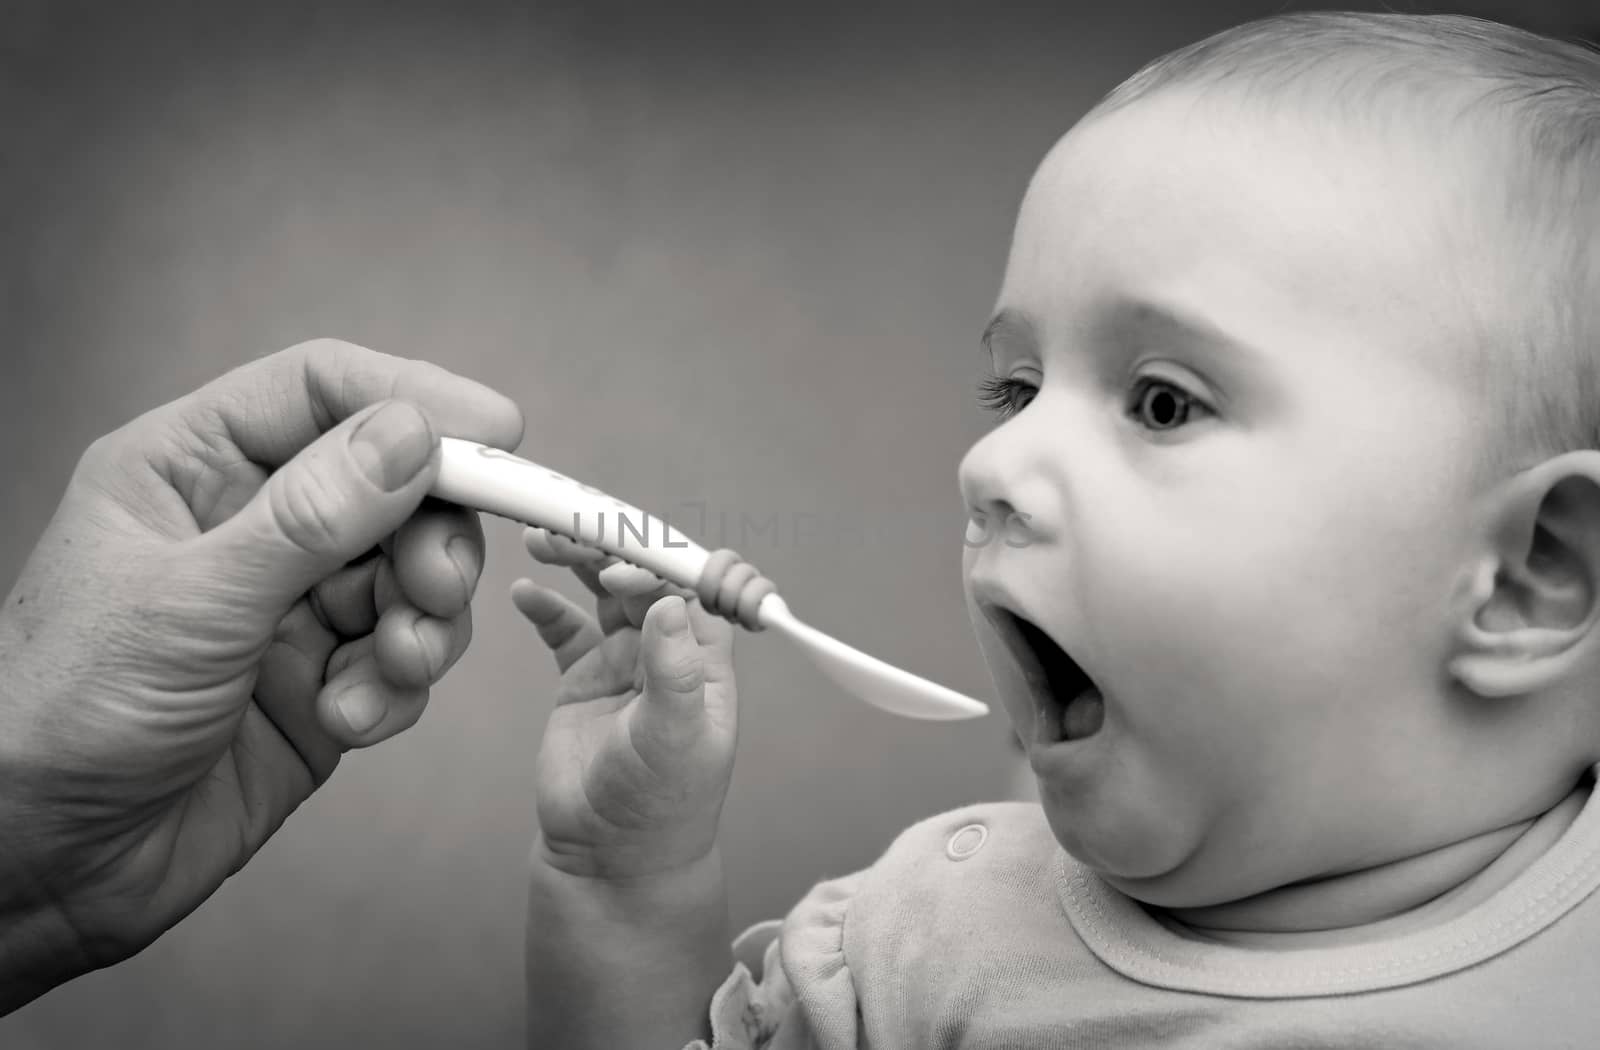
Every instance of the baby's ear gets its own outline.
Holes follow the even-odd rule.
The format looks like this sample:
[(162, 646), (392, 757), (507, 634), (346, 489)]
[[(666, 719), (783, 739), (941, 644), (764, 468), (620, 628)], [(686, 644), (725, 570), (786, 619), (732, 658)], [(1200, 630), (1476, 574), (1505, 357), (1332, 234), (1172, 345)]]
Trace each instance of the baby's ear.
[(1600, 452), (1584, 450), (1558, 455), (1513, 477), (1496, 498), (1490, 544), (1471, 587), (1469, 605), (1461, 619), (1449, 671), (1457, 681), (1478, 696), (1499, 697), (1527, 694), (1558, 684), (1584, 669), (1600, 650)]

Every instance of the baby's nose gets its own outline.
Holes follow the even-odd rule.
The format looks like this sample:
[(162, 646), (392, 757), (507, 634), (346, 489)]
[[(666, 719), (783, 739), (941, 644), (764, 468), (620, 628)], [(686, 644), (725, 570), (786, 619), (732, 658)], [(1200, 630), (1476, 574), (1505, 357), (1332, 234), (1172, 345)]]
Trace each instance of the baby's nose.
[(1039, 535), (1032, 525), (1030, 515), (1011, 506), (1003, 501), (999, 501), (986, 510), (970, 510), (964, 542), (967, 547), (978, 548), (999, 544), (1016, 548), (1031, 546), (1039, 540)]
[(958, 477), (962, 495), (969, 513), (974, 516), (991, 514), (1004, 504), (1009, 507), (994, 447), (995, 434), (991, 433), (980, 440), (969, 449), (959, 465)]
[(996, 438), (997, 431), (980, 440), (963, 458), (959, 471), (959, 479), (969, 518), (966, 541), (969, 546), (983, 546), (1000, 539), (1014, 546), (1025, 546), (1037, 537), (1039, 524), (1026, 494), (1030, 488), (1018, 458), (1008, 452)]

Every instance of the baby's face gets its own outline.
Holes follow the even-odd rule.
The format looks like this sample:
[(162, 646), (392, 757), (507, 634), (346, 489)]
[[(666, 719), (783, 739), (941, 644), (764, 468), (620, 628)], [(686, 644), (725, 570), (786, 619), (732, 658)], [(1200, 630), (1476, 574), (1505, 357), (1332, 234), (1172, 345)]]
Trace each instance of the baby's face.
[[(1066, 848), (1126, 891), (1151, 903), (1185, 907), (1229, 901), (1302, 879), (1358, 868), (1451, 841), (1447, 798), (1463, 756), (1461, 714), (1446, 698), (1450, 609), (1459, 608), (1478, 483), (1470, 475), (1488, 446), (1459, 357), (1463, 327), (1439, 276), (1452, 262), (1440, 232), (1450, 208), (1425, 166), (1290, 120), (1269, 127), (1223, 104), (1161, 95), (1076, 129), (1045, 159), (1024, 200), (987, 350), (1015, 410), (972, 448), (960, 467), (964, 497), (991, 527), (972, 531), (964, 566), (974, 623), (1009, 714), (1026, 741), (1052, 827)], [(1023, 668), (1057, 662), (1011, 616), (1035, 624), (1091, 678), (1095, 690), (1074, 700), (1084, 682), (1069, 665), (1031, 681)]]

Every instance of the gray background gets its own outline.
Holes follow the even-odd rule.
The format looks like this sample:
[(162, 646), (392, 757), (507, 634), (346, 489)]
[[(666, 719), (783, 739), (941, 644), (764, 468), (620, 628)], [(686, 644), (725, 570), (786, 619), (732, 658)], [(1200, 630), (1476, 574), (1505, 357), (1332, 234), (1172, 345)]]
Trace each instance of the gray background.
[[(241, 362), (312, 336), (334, 335), (471, 374), (517, 398), (529, 417), (524, 454), (674, 517), (706, 543), (736, 545), (780, 583), (799, 614), (873, 652), (985, 699), (991, 692), (960, 603), (957, 461), (985, 424), (970, 395), (981, 366), (976, 340), (997, 287), (1015, 208), (1033, 165), (1088, 104), (1147, 59), (1216, 28), (1288, 6), (1281, 3), (920, 6), (553, 4), (0, 4), (0, 312), (3, 362), (0, 569), (9, 587), (81, 450), (93, 437)], [(175, 931), (131, 962), (73, 983), (0, 1022), (4, 1047), (508, 1047), (521, 1045), (523, 872), (533, 824), (532, 763), (556, 679), (551, 662), (511, 608), (505, 586), (527, 568), (513, 527), (494, 522), (474, 644), (414, 731), (378, 750), (354, 754), (247, 869)], [(955, 726), (904, 722), (843, 698), (775, 637), (741, 639), (742, 749), (723, 825), (735, 927), (783, 913), (815, 880), (869, 864), (896, 831), (925, 814), (1007, 793), (1015, 766), (1001, 715)], [(1593, 2), (1454, 6), (1558, 30), (1600, 27)]]

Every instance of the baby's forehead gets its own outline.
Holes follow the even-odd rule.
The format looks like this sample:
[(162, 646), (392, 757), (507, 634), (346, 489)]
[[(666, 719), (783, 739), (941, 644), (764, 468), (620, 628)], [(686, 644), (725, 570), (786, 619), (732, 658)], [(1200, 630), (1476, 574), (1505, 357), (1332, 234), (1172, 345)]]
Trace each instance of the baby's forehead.
[(1395, 150), (1378, 138), (1361, 139), (1336, 128), (1279, 123), (1225, 99), (1170, 92), (1079, 124), (1050, 151), (1031, 182), (1020, 212), (999, 304), (1032, 321), (1042, 345), (1101, 330), (1129, 304), (1157, 304), (1251, 346), (1337, 353), (1340, 344), (1375, 346), (1454, 371), (1463, 358), (1456, 351), (1472, 333), (1462, 290), (1483, 285), (1463, 262), (1458, 216), (1469, 207), (1456, 188), (1438, 186), (1434, 166), (1424, 155)]
[(1459, 252), (1452, 235), (1471, 206), (1463, 185), (1441, 185), (1433, 154), (1314, 122), (1282, 119), (1229, 99), (1171, 91), (1079, 123), (1048, 152), (1031, 181), (1019, 214), (1012, 260), (1063, 271), (1103, 270), (1112, 276), (1160, 279), (1169, 271), (1211, 266), (1263, 268), (1316, 286), (1349, 273), (1383, 274), (1405, 286)]
[(1230, 169), (1256, 173), (1255, 186), (1281, 181), (1318, 185), (1320, 192), (1369, 190), (1389, 184), (1394, 191), (1417, 190), (1405, 203), (1435, 198), (1466, 184), (1449, 165), (1461, 161), (1484, 173), (1509, 159), (1515, 144), (1495, 131), (1491, 120), (1463, 121), (1447, 134), (1429, 127), (1435, 113), (1423, 106), (1401, 106), (1356, 116), (1339, 100), (1303, 88), (1284, 98), (1242, 92), (1227, 86), (1176, 85), (1112, 109), (1091, 111), (1058, 140), (1037, 168), (1033, 181), (1066, 193), (1110, 192), (1126, 185), (1182, 191), (1181, 182), (1198, 170)]

